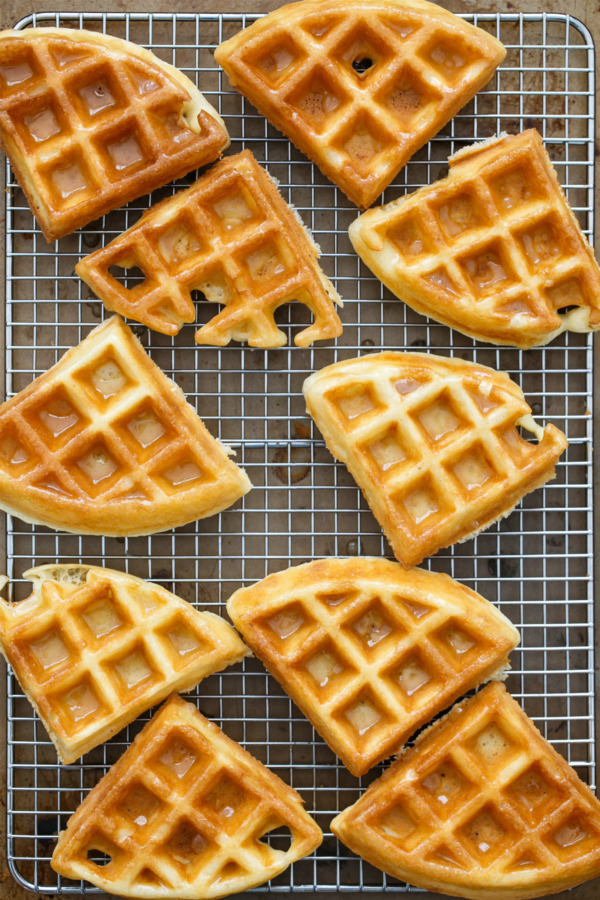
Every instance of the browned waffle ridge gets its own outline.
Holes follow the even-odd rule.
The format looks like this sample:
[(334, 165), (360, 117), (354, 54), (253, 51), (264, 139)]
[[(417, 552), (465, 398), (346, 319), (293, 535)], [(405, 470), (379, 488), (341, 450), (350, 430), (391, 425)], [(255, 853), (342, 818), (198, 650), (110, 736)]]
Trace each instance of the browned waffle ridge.
[(45, 237), (49, 242), (68, 234), (116, 208), (218, 158), (229, 145), (229, 137), (222, 119), (188, 78), (144, 48), (112, 36), (78, 29), (35, 28), (0, 32), (0, 140)]
[(42, 566), (24, 573), (33, 583), (32, 596), (14, 605), (0, 599), (0, 650), (11, 665), (25, 693), (40, 716), (62, 762), (69, 764), (105, 741), (172, 692), (189, 690), (210, 674), (239, 661), (249, 652), (232, 627), (220, 616), (198, 610), (159, 586), (127, 574), (93, 566), (60, 564)]
[(519, 634), (512, 624), (481, 596), (443, 574), (417, 569), (408, 570), (388, 559), (354, 558), (324, 559), (284, 570), (233, 594), (227, 604), (229, 616), (257, 657), (262, 660), (348, 769), (356, 776), (364, 775), (374, 764), (400, 750), (408, 738), (463, 694), (493, 676), (501, 677), (508, 664), (508, 655), (519, 642)]
[[(446, 358), (430, 354), (387, 352), (338, 362), (309, 376), (303, 388), (308, 410), (320, 430), (332, 455), (344, 462), (359, 485), (391, 545), (397, 559), (406, 566), (415, 565), (442, 548), (473, 535), (509, 513), (522, 497), (554, 477), (556, 462), (567, 446), (566, 437), (553, 425), (537, 426), (521, 390), (506, 374), (456, 357)], [(538, 443), (527, 442), (520, 434), (519, 427), (534, 434)]]
[(524, 349), (547, 343), (565, 331), (594, 331), (600, 329), (600, 271), (592, 250), (568, 204), (540, 135), (533, 129), (518, 135), (506, 135), (468, 147), (449, 158), (450, 176), (387, 205), (367, 211), (350, 225), (349, 234), (356, 252), (389, 289), (416, 310), (477, 339)]
[(218, 46), (214, 57), (224, 69), (233, 85), (362, 209), (369, 206), (415, 153), (449, 121), (490, 78), (507, 53), (501, 43), (486, 32), (467, 23), (437, 5), (418, 0), (305, 0), (278, 9)]
[(148, 534), (173, 528), (224, 510), (252, 488), (247, 475), (228, 457), (229, 449), (213, 438), (177, 386), (152, 361), (127, 325), (115, 316), (93, 330), (78, 346), (68, 351), (57, 364), (0, 407), (0, 508), (27, 521), (81, 534), (122, 535)]
[[(127, 751), (86, 798), (60, 836), (50, 864), (56, 872), (71, 879), (85, 879), (107, 892), (127, 897), (197, 900), (220, 897), (255, 887), (284, 871), (290, 864), (311, 853), (322, 841), (322, 832), (303, 808), (301, 796), (200, 714), (193, 705), (174, 695), (155, 715)], [(280, 828), (289, 832), (289, 849), (281, 850), (276, 842), (269, 845), (267, 835)]]
[(367, 861), (400, 880), (427, 889), (474, 900), (528, 900), (571, 888), (600, 874), (600, 804), (591, 791), (546, 740), (502, 685), (488, 685), (474, 697), (459, 704), (445, 717), (421, 735), (414, 746), (373, 783), (361, 798), (335, 818), (330, 827), (343, 843)]
[[(307, 305), (315, 321), (296, 335), (295, 344), (306, 348), (315, 340), (333, 339), (343, 331), (334, 304), (341, 299), (317, 263), (320, 252), (294, 212), (283, 199), (273, 181), (248, 150), (222, 160), (188, 189), (148, 210), (136, 225), (77, 264), (76, 272), (103, 301), (106, 307), (165, 334), (176, 335), (184, 323), (194, 322), (195, 312), (191, 291), (202, 290), (207, 299), (224, 307), (214, 318), (196, 332), (196, 343), (223, 346), (232, 340), (247, 341), (252, 347), (273, 348), (285, 344), (285, 335), (277, 326), (273, 315), (281, 305), (295, 301)], [(126, 270), (135, 265), (147, 278), (128, 290), (110, 271), (113, 266)]]

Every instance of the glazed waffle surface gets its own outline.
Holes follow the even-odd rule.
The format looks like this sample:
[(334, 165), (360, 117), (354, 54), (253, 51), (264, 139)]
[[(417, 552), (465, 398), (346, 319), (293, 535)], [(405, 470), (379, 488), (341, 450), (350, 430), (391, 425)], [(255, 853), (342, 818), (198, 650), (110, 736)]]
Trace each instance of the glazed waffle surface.
[[(555, 463), (568, 445), (565, 436), (553, 425), (537, 426), (520, 388), (505, 374), (456, 357), (448, 359), (429, 354), (399, 353), (389, 351), (336, 363), (308, 377), (303, 388), (307, 407), (333, 456), (345, 463), (364, 493), (398, 560), (406, 566), (415, 565), (442, 548), (477, 533), (500, 517), (508, 515), (521, 497), (555, 476)], [(534, 434), (538, 443), (527, 442), (518, 429)]]
[(230, 625), (214, 613), (201, 612), (159, 586), (123, 573), (92, 566), (63, 565), (45, 565), (24, 574), (33, 584), (32, 596), (15, 605), (0, 600), (0, 649), (15, 672), (27, 696), (41, 718), (63, 763), (68, 764), (107, 740), (142, 713), (174, 691), (187, 691), (212, 673), (239, 661), (249, 652)]
[(437, 5), (420, 0), (304, 0), (284, 7), (259, 20), (218, 47), (214, 58), (225, 69), (231, 83), (360, 207), (368, 207), (421, 146), (440, 130), (490, 78), (507, 53), (501, 43), (486, 32), (467, 23)]
[(600, 328), (600, 271), (592, 250), (568, 204), (538, 131), (530, 130), (518, 135), (508, 135), (464, 149), (449, 159), (450, 176), (387, 205), (369, 211), (352, 223), (348, 232), (356, 252), (389, 289), (414, 309), (479, 340), (511, 344), (524, 349), (546, 343), (565, 331), (594, 331)]
[(229, 144), (229, 136), (221, 118), (188, 77), (141, 47), (108, 35), (76, 29), (36, 28), (0, 33), (0, 144), (5, 151), (48, 242), (70, 233), (102, 215), (217, 158)]
[[(307, 306), (314, 318), (313, 324), (296, 334), (295, 344), (304, 348), (314, 341), (337, 337), (343, 330), (333, 304), (342, 301), (316, 261), (320, 252), (267, 173), (259, 166), (249, 150), (221, 161), (187, 190), (149, 210), (137, 224), (103, 248), (79, 261), (76, 271), (110, 309), (166, 334), (177, 334), (184, 323), (194, 322), (195, 310), (191, 292), (199, 289), (209, 301), (225, 306), (213, 319), (196, 332), (196, 343), (223, 346), (232, 340), (247, 341), (252, 347), (273, 348), (286, 343), (286, 335), (276, 326), (274, 314), (283, 303), (299, 302)], [(110, 271), (116, 266), (124, 270), (135, 266), (146, 275), (143, 283), (128, 289)]]
[(239, 590), (228, 601), (227, 610), (239, 632), (353, 774), (359, 776), (386, 757), (399, 751), (408, 738), (460, 696), (492, 676), (503, 677), (509, 654), (519, 642), (519, 634), (509, 621), (482, 597), (445, 575), (418, 569), (405, 570), (398, 564), (382, 559), (350, 558), (321, 560), (274, 574), (250, 587)]
[[(58, 842), (51, 861), (55, 871), (70, 878), (83, 878), (108, 892), (122, 896), (146, 898), (160, 897), (187, 900), (226, 896), (259, 885), (286, 869), (291, 863), (311, 853), (323, 841), (320, 829), (304, 810), (300, 796), (180, 697), (171, 697), (73, 815)], [(269, 833), (284, 829), (290, 837), (287, 851), (268, 841)]]
[(155, 365), (123, 321), (115, 316), (94, 330), (54, 366), (15, 397), (0, 406), (0, 508), (24, 519), (62, 530), (101, 535), (145, 534), (171, 528), (217, 512), (233, 503), (252, 488), (246, 474), (228, 458), (227, 449), (211, 436), (178, 387)]
[(444, 718), (422, 734), (413, 747), (368, 788), (359, 801), (336, 817), (331, 826), (334, 833), (350, 848), (372, 864), (409, 883), (446, 894), (478, 900), (526, 900), (565, 890), (600, 874), (600, 803), (565, 760), (556, 752), (502, 685), (492, 684), (471, 699), (461, 702)]

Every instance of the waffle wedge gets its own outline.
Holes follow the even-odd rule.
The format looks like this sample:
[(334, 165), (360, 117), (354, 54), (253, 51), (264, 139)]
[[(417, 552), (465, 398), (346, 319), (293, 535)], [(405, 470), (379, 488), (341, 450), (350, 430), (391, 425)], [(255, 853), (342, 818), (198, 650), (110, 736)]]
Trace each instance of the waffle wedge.
[(449, 121), (490, 78), (507, 53), (501, 43), (487, 33), (434, 4), (417, 0), (305, 0), (274, 11), (219, 46), (214, 57), (224, 69), (233, 85), (329, 177), (361, 209), (369, 206), (415, 153)]
[(459, 696), (493, 676), (500, 676), (508, 664), (508, 655), (519, 642), (519, 634), (509, 621), (481, 596), (443, 574), (409, 569), (384, 559), (352, 558), (319, 560), (272, 575), (252, 586), (237, 591), (226, 604), (233, 622), (255, 654), (274, 675), (348, 769), (358, 777), (402, 747), (407, 739)]
[[(504, 373), (457, 358), (448, 359), (430, 354), (385, 352), (336, 363), (313, 374), (303, 384), (307, 408), (321, 432), (332, 455), (344, 462), (364, 493), (398, 560), (406, 566), (415, 565), (440, 549), (475, 534), (499, 518), (508, 515), (520, 498), (554, 477), (556, 461), (568, 445), (565, 437), (554, 425), (537, 426), (520, 388)], [(538, 443), (525, 441), (518, 428), (534, 434)]]
[(0, 650), (11, 665), (27, 697), (40, 716), (62, 762), (67, 765), (105, 741), (173, 691), (188, 691), (208, 675), (240, 661), (249, 652), (231, 626), (222, 618), (210, 612), (200, 612), (181, 599), (157, 585), (123, 573), (90, 565), (45, 565), (24, 573), (33, 583), (32, 596), (17, 604), (9, 604), (0, 599)]
[(229, 137), (222, 119), (188, 77), (141, 47), (109, 35), (75, 29), (35, 28), (0, 32), (0, 140), (45, 237), (50, 242), (216, 158), (229, 146)]
[[(285, 870), (293, 862), (311, 853), (322, 842), (322, 833), (311, 817), (305, 812), (299, 795), (191, 706), (176, 695), (170, 698), (69, 820), (67, 828), (60, 836), (51, 863), (54, 870), (67, 878), (87, 880), (103, 890), (124, 897), (194, 900), (220, 897), (255, 887)], [(270, 843), (268, 834), (278, 829), (289, 832), (288, 840), (274, 837)]]
[(246, 474), (227, 457), (228, 449), (215, 440), (186, 401), (180, 388), (155, 365), (123, 321), (115, 316), (95, 329), (52, 368), (0, 407), (0, 508), (28, 522), (35, 522), (60, 530), (84, 534), (123, 535), (146, 534), (169, 529), (215, 513), (229, 506), (252, 488)]
[[(318, 265), (318, 249), (269, 176), (248, 150), (220, 162), (188, 189), (150, 209), (138, 223), (105, 247), (80, 260), (75, 270), (103, 301), (106, 307), (166, 334), (177, 334), (184, 323), (194, 322), (195, 310), (190, 291), (201, 290), (209, 301), (224, 305), (224, 309), (195, 334), (197, 344), (227, 345), (231, 339), (249, 342), (251, 347), (272, 348), (285, 344), (285, 334), (275, 325), (274, 312), (283, 304), (296, 301), (306, 305), (314, 316), (314, 323), (297, 334), (294, 342), (299, 346), (341, 335), (342, 327), (333, 303), (341, 302), (335, 290)], [(110, 273), (112, 266), (126, 269), (136, 265), (147, 277), (142, 283), (128, 289)]]
[(527, 900), (565, 890), (600, 874), (600, 804), (591, 791), (546, 740), (502, 685), (495, 683), (460, 704), (418, 738), (416, 744), (371, 785), (358, 802), (345, 810), (330, 823), (333, 833), (352, 850), (372, 864), (399, 879), (430, 890), (474, 900)]
[(565, 331), (594, 331), (600, 329), (600, 271), (592, 250), (568, 204), (540, 135), (533, 129), (518, 135), (507, 135), (466, 148), (449, 159), (450, 176), (387, 205), (369, 211), (350, 224), (349, 234), (354, 247), (365, 263), (390, 290), (417, 311), (477, 339), (498, 344), (510, 344), (525, 349), (548, 342)]

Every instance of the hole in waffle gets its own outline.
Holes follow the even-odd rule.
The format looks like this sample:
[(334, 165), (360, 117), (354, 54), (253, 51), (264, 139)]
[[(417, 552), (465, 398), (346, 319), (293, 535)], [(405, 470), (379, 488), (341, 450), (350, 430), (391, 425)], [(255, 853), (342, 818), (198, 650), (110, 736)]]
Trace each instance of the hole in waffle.
[(442, 508), (434, 492), (430, 481), (424, 480), (420, 484), (398, 499), (403, 505), (409, 517), (415, 525), (419, 525), (426, 520), (435, 514), (440, 512)]
[(452, 400), (451, 394), (445, 390), (436, 400), (419, 411), (416, 416), (425, 432), (432, 442), (438, 442), (457, 431), (463, 425), (463, 421)]
[(146, 272), (142, 269), (137, 260), (129, 259), (125, 259), (114, 263), (108, 268), (108, 274), (116, 281), (127, 290), (139, 289), (138, 292), (142, 292), (149, 286), (150, 282)]
[(363, 55), (359, 54), (352, 61), (352, 67), (359, 75), (363, 74), (374, 65), (373, 60), (369, 57), (361, 56)]
[(365, 693), (354, 701), (343, 710), (343, 714), (352, 727), (355, 732), (361, 737), (365, 735), (379, 723), (384, 719), (384, 715), (377, 706), (369, 693)]
[(91, 716), (99, 717), (103, 715), (105, 711), (101, 702), (91, 681), (86, 678), (63, 694), (57, 698), (58, 704), (62, 708), (73, 724), (77, 726), (83, 720)]
[(379, 404), (374, 395), (373, 389), (366, 385), (359, 384), (348, 388), (344, 393), (331, 397), (337, 404), (340, 411), (347, 420), (352, 421), (367, 413), (371, 412), (377, 408)]
[(20, 466), (27, 462), (31, 459), (30, 453), (21, 442), (21, 441), (14, 436), (9, 432), (5, 432), (0, 438), (0, 465), (2, 461), (7, 464), (7, 467), (11, 468)]
[(39, 636), (34, 640), (28, 642), (29, 650), (40, 670), (44, 672), (49, 669), (66, 662), (72, 655), (63, 632), (59, 626), (54, 626), (44, 634)]
[(40, 419), (44, 426), (53, 438), (65, 436), (76, 426), (82, 422), (82, 418), (71, 402), (60, 392), (47, 400), (43, 408), (41, 408), (38, 414)]
[(431, 237), (417, 213), (409, 213), (389, 228), (386, 233), (386, 237), (409, 263), (425, 253), (431, 253), (436, 249)]
[(204, 280), (194, 285), (194, 288), (202, 292), (207, 301), (220, 304), (225, 305), (233, 299), (237, 292), (227, 276), (219, 268), (204, 276)]
[(550, 803), (558, 803), (562, 801), (563, 796), (552, 783), (548, 780), (538, 764), (533, 764), (514, 781), (510, 784), (508, 791), (529, 818), (533, 813), (535, 818), (539, 809), (546, 806)]
[(112, 857), (108, 854), (102, 851), (90, 849), (88, 852), (88, 859), (95, 865), (100, 868), (104, 868), (105, 867), (112, 862)]
[(270, 829), (262, 835), (267, 838), (266, 842), (270, 847), (281, 852), (287, 853), (290, 849), (294, 841), (294, 837), (290, 829), (287, 825), (279, 825)]
[(484, 218), (476, 197), (470, 191), (461, 191), (436, 208), (435, 212), (442, 231), (445, 237), (451, 240), (465, 231), (476, 228), (483, 224)]
[(118, 102), (118, 90), (114, 85), (108, 71), (98, 70), (93, 73), (91, 80), (88, 81), (81, 87), (75, 89), (80, 98), (83, 110), (90, 116), (95, 116), (107, 109), (115, 107)]
[[(464, 71), (469, 62), (466, 51), (457, 48), (457, 41), (447, 43), (436, 36), (430, 47), (424, 51), (424, 57), (445, 82), (453, 84), (459, 79), (463, 77)], [(473, 56), (472, 50), (469, 55)]]
[(79, 610), (80, 617), (97, 640), (110, 635), (117, 630), (127, 625), (128, 621), (124, 617), (122, 611), (114, 604), (112, 591), (109, 587), (100, 598), (95, 600), (86, 607)]
[(461, 829), (462, 835), (466, 842), (469, 851), (474, 851), (478, 857), (496, 856), (501, 852), (503, 844), (511, 837), (496, 816), (491, 806), (487, 806), (475, 816)]
[(33, 111), (23, 117), (22, 121), (27, 136), (31, 137), (34, 143), (41, 143), (60, 133), (63, 129), (54, 105), (44, 102), (40, 108)]
[(490, 180), (490, 188), (496, 204), (501, 211), (512, 210), (517, 207), (535, 200), (543, 198), (544, 193), (540, 188), (540, 178), (536, 169), (524, 160), (523, 162), (506, 170)]
[(29, 48), (24, 48), (21, 52), (16, 54), (10, 59), (0, 65), (0, 94), (5, 95), (16, 89), (32, 78), (38, 73), (38, 66)]
[(280, 611), (275, 615), (267, 619), (267, 623), (272, 631), (281, 640), (285, 640), (297, 633), (301, 628), (307, 624), (308, 619), (301, 605), (296, 603)]
[(319, 132), (330, 126), (332, 113), (344, 106), (347, 101), (347, 97), (322, 70), (311, 71), (309, 78), (293, 91), (286, 99), (294, 108), (302, 114), (310, 128)]
[(347, 666), (340, 658), (336, 652), (332, 644), (328, 643), (321, 647), (305, 664), (306, 669), (318, 688), (329, 690), (334, 688), (339, 676), (347, 670)]
[(427, 670), (419, 654), (413, 654), (403, 661), (396, 670), (394, 678), (406, 696), (410, 698), (417, 692), (433, 681), (433, 677)]
[(375, 441), (365, 446), (365, 449), (372, 458), (380, 472), (386, 472), (401, 462), (407, 460), (407, 454), (404, 450), (399, 439), (398, 430), (396, 426), (392, 426), (389, 430)]
[(78, 467), (94, 486), (109, 478), (119, 471), (120, 466), (103, 443), (98, 443), (91, 448), (85, 455), (76, 461)]
[(220, 827), (230, 832), (238, 827), (242, 819), (252, 807), (252, 797), (241, 785), (226, 774), (222, 773), (206, 795), (202, 798), (202, 802), (218, 817)]
[(153, 820), (164, 806), (163, 802), (153, 793), (148, 790), (143, 784), (135, 784), (128, 791), (126, 795), (123, 799), (117, 806), (117, 810), (124, 816), (140, 828), (144, 827)]
[(478, 734), (474, 736), (470, 742), (470, 748), (480, 762), (485, 766), (495, 766), (503, 757), (512, 752), (517, 748), (514, 742), (504, 731), (498, 723), (491, 722), (482, 729)]
[(463, 258), (459, 261), (469, 283), (476, 294), (482, 294), (492, 290), (497, 291), (499, 287), (503, 288), (516, 280), (510, 264), (499, 242), (495, 242), (471, 255)]
[(152, 679), (156, 674), (148, 660), (141, 643), (119, 660), (113, 660), (111, 666), (117, 677), (126, 690), (130, 690)]
[(333, 51), (333, 56), (337, 56), (344, 63), (348, 70), (360, 84), (378, 68), (380, 63), (386, 62), (393, 54), (392, 48), (376, 32), (371, 30), (364, 22), (360, 22), (351, 32), (349, 39), (343, 40), (341, 45)]
[(113, 860), (117, 860), (121, 854), (119, 847), (103, 834), (97, 831), (91, 836), (83, 852), (88, 861), (100, 868), (106, 868)]
[(351, 628), (365, 650), (371, 650), (387, 637), (393, 633), (395, 638), (399, 637), (399, 633), (404, 631), (388, 619), (383, 610), (378, 598), (374, 598), (370, 609), (366, 610), (359, 618), (352, 623)]
[(232, 230), (252, 219), (255, 215), (257, 208), (255, 203), (249, 192), (240, 183), (231, 189), (223, 198), (213, 203), (212, 207), (220, 224), (228, 231)]
[(456, 478), (467, 492), (471, 492), (480, 488), (494, 478), (495, 474), (494, 470), (488, 461), (481, 447), (475, 446), (464, 456), (452, 465), (452, 472)]
[(588, 290), (584, 273), (576, 273), (565, 278), (559, 281), (550, 287), (544, 289), (543, 293), (555, 309), (561, 309), (564, 313), (569, 307), (593, 306), (593, 293)]
[(169, 227), (158, 239), (158, 249), (166, 262), (176, 264), (184, 260), (190, 259), (200, 250), (202, 246), (197, 236), (185, 223), (180, 221)]
[(434, 292), (438, 289), (449, 295), (456, 297), (460, 297), (461, 293), (459, 289), (444, 267), (441, 267), (422, 277), (434, 288)]
[(178, 617), (172, 621), (164, 630), (164, 635), (170, 646), (177, 656), (187, 661), (189, 655), (201, 649), (205, 651), (210, 649), (205, 640), (195, 632), (192, 629), (184, 619)]
[(202, 762), (206, 762), (203, 752), (193, 746), (188, 742), (183, 734), (175, 735), (169, 737), (162, 748), (157, 755), (156, 761), (178, 779), (183, 779), (196, 763)]
[(269, 242), (258, 247), (245, 257), (243, 262), (247, 266), (250, 277), (255, 281), (262, 282), (280, 278), (286, 273), (290, 265), (289, 253), (284, 252), (288, 248), (279, 247), (273, 242)]
[(421, 784), (427, 793), (427, 796), (435, 800), (436, 812), (440, 813), (440, 808), (444, 811), (458, 801), (463, 803), (471, 784), (462, 774), (451, 760), (447, 759), (423, 779)]
[(561, 257), (569, 254), (569, 247), (567, 243), (564, 226), (560, 226), (552, 217), (548, 217), (536, 223), (533, 227), (519, 233), (517, 237), (530, 269), (534, 271), (540, 267), (545, 266)]
[(289, 76), (299, 63), (305, 56), (304, 52), (294, 43), (290, 37), (280, 33), (275, 48), (265, 53), (260, 53), (252, 58), (248, 57), (247, 62), (258, 69), (258, 74), (265, 78), (272, 84), (278, 84), (285, 76)]
[(141, 137), (135, 130), (106, 144), (106, 150), (113, 166), (116, 171), (120, 172), (135, 166), (139, 167), (140, 163), (150, 164), (151, 160), (147, 160), (147, 155), (143, 149)]
[(165, 845), (165, 851), (170, 861), (175, 863), (178, 867), (186, 871), (195, 866), (199, 858), (209, 851), (211, 843), (189, 820), (184, 819), (179, 822)]
[(167, 433), (167, 429), (159, 419), (152, 408), (147, 407), (141, 410), (131, 419), (127, 423), (126, 427), (138, 444), (144, 449), (154, 444)]

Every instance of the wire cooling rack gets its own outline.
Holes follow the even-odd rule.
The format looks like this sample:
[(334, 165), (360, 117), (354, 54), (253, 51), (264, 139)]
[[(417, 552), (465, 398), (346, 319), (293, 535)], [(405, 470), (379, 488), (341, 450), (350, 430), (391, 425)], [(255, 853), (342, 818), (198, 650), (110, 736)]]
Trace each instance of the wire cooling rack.
[[(306, 415), (300, 387), (307, 374), (336, 360), (384, 348), (432, 350), (507, 370), (523, 389), (538, 419), (565, 429), (570, 443), (554, 481), (526, 498), (508, 519), (425, 563), (435, 570), (448, 572), (498, 605), (521, 630), (522, 647), (513, 654), (509, 687), (548, 738), (592, 787), (595, 781), (591, 440), (592, 378), (591, 338), (565, 334), (545, 348), (525, 352), (482, 345), (416, 314), (386, 292), (353, 253), (346, 230), (358, 211), (230, 86), (213, 61), (213, 47), (251, 22), (253, 15), (82, 14), (29, 15), (16, 26), (62, 26), (104, 31), (146, 45), (194, 79), (227, 120), (234, 153), (247, 146), (279, 181), (283, 196), (295, 205), (323, 248), (323, 266), (345, 299), (343, 336), (336, 342), (302, 350), (293, 346), (266, 352), (234, 344), (224, 349), (195, 346), (193, 324), (172, 340), (139, 326), (134, 328), (155, 361), (180, 384), (212, 432), (234, 447), (256, 488), (223, 514), (165, 534), (129, 539), (72, 536), (8, 519), (8, 569), (14, 599), (28, 593), (21, 574), (31, 565), (60, 561), (102, 564), (155, 580), (198, 606), (222, 612), (232, 591), (285, 567), (328, 555), (391, 555), (378, 526), (345, 467), (334, 462)], [(464, 17), (499, 37), (509, 50), (506, 60), (492, 82), (411, 161), (385, 195), (386, 201), (444, 175), (448, 155), (466, 144), (502, 131), (536, 127), (541, 133), (585, 233), (593, 235), (594, 48), (588, 30), (572, 16), (551, 14), (483, 14)], [(205, 680), (195, 694), (200, 709), (300, 792), (327, 836), (317, 852), (274, 880), (265, 890), (411, 890), (354, 857), (331, 836), (328, 822), (355, 799), (381, 769), (360, 780), (351, 777), (256, 659), (244, 664)], [(104, 308), (74, 274), (76, 260), (134, 223), (150, 202), (146, 197), (50, 247), (45, 242), (10, 171), (7, 167), (7, 394), (13, 395), (50, 366), (106, 316)], [(139, 721), (73, 766), (59, 766), (52, 746), (11, 673), (8, 682), (8, 859), (11, 872), (23, 886), (41, 893), (95, 893), (96, 889), (57, 878), (48, 865), (56, 835), (81, 800), (140, 731)], [(290, 340), (306, 323), (306, 309), (297, 303), (278, 313)], [(193, 181), (193, 175), (154, 194), (156, 200)], [(198, 321), (208, 321), (215, 308), (198, 302)]]

